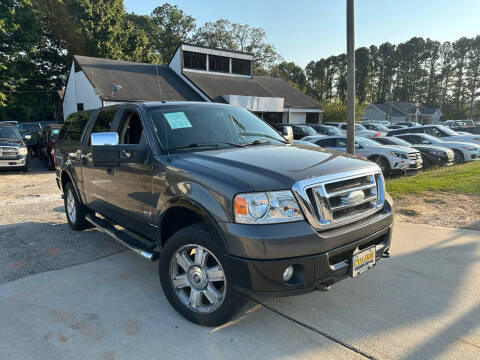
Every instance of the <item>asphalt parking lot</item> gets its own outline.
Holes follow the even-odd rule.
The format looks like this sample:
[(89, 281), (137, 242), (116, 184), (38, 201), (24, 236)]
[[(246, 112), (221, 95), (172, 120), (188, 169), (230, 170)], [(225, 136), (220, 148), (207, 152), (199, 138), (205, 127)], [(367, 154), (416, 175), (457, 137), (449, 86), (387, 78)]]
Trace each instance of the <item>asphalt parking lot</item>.
[(94, 229), (80, 233), (71, 231), (66, 223), (62, 201), (54, 180), (54, 173), (47, 171), (43, 164), (34, 161), (31, 173), (0, 173), (0, 332), (0, 359), (135, 359), (139, 358), (258, 359), (330, 359), (371, 358), (394, 359), (480, 359), (480, 232), (411, 224), (397, 223), (394, 234), (391, 259), (381, 261), (374, 270), (335, 285), (329, 292), (316, 292), (298, 297), (268, 299), (253, 299), (242, 313), (230, 323), (217, 328), (200, 327), (185, 320), (171, 308), (162, 293), (157, 276), (157, 265), (137, 257)]

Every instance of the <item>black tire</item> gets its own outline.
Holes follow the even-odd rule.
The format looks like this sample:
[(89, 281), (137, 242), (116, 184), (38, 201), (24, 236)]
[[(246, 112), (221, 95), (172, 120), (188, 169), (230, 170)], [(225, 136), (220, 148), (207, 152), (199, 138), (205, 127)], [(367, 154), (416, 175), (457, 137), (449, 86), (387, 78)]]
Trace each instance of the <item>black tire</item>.
[(460, 164), (464, 162), (465, 162), (464, 153), (458, 150), (453, 150), (454, 152), (454, 164)]
[(373, 161), (379, 166), (382, 171), (382, 172), (384, 175), (388, 175), (390, 172), (390, 166), (389, 161), (382, 157), (378, 157)]
[[(70, 227), (74, 230), (78, 231), (89, 227), (89, 223), (86, 221), (85, 216), (91, 211), (80, 202), (78, 198), (71, 182), (68, 182), (64, 187), (64, 204), (66, 216)], [(74, 213), (69, 211), (69, 207), (72, 207), (74, 209)], [(72, 196), (72, 198), (69, 197)]]
[[(185, 318), (195, 323), (205, 326), (218, 326), (226, 322), (239, 311), (248, 300), (246, 295), (235, 290), (232, 282), (231, 271), (225, 257), (225, 251), (218, 243), (216, 237), (204, 223), (197, 223), (181, 229), (169, 238), (161, 254), (159, 266), (159, 275), (162, 287), (166, 297), (172, 306)], [(214, 310), (207, 312), (196, 310), (184, 303), (193, 290), (192, 269), (198, 266), (194, 263), (190, 264), (190, 269), (180, 276), (184, 275), (190, 285), (178, 289), (174, 287), (171, 277), (175, 268), (180, 268), (176, 263), (175, 254), (183, 249), (198, 246), (209, 253), (207, 259), (219, 264), (224, 276), (220, 282), (220, 286), (216, 283), (223, 300), (216, 305), (208, 299), (205, 293), (208, 287), (203, 290), (196, 289), (201, 302), (200, 306), (212, 306)], [(206, 286), (214, 283), (209, 282), (209, 275), (206, 275)], [(212, 269), (207, 264), (201, 269)], [(180, 291), (186, 300), (181, 300)]]
[(52, 154), (48, 155), (47, 156), (47, 165), (49, 169), (49, 170), (54, 171), (55, 169), (55, 164), (53, 159), (51, 155)]

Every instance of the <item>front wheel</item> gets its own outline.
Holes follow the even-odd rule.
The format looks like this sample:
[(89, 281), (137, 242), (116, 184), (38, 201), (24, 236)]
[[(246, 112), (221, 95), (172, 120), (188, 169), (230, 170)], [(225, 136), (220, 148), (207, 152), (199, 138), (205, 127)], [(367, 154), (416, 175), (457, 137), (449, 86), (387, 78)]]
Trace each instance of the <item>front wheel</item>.
[(89, 213), (88, 209), (80, 202), (70, 181), (64, 186), (64, 202), (65, 210), (68, 222), (70, 227), (74, 230), (82, 230), (88, 227), (89, 223), (86, 221), (85, 216)]
[(459, 164), (465, 162), (464, 155), (461, 151), (457, 150), (454, 150), (454, 164)]
[(384, 159), (386, 158), (379, 157), (375, 159), (375, 163), (379, 166), (383, 174), (387, 176), (390, 171), (390, 168), (388, 160)]
[(248, 299), (245, 295), (235, 290), (232, 282), (231, 271), (224, 255), (224, 251), (215, 240), (215, 236), (204, 223), (198, 223), (187, 227), (180, 230), (169, 239), (161, 254), (159, 269), (159, 274), (163, 290), (170, 304), (182, 315), (190, 321), (206, 326), (217, 326), (225, 323), (245, 304)]

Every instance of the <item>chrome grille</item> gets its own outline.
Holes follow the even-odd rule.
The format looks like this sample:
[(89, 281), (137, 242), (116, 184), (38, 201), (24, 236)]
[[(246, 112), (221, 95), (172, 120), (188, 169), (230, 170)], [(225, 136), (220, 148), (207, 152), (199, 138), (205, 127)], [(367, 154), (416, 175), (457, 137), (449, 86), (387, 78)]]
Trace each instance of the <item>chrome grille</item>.
[(16, 147), (8, 147), (2, 146), (4, 147), (0, 147), (0, 158), (12, 158), (18, 156), (18, 151)]
[(359, 220), (374, 213), (383, 207), (385, 196), (384, 183), (382, 173), (377, 169), (373, 169), (367, 172), (365, 171), (356, 171), (343, 173), (301, 181), (295, 184), (292, 188), (307, 219), (312, 226), (317, 229), (324, 229), (342, 225)]
[(420, 158), (421, 158), (421, 154), (418, 152), (414, 152), (416, 153), (410, 153), (408, 154), (408, 158), (411, 160), (416, 160)]

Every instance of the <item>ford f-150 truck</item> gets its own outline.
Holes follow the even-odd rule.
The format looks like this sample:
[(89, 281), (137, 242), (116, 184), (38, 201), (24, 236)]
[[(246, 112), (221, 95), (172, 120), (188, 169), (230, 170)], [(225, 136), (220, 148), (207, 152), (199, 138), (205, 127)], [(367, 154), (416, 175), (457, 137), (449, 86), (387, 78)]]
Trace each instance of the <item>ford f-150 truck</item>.
[(211, 327), (225, 322), (254, 294), (280, 296), (300, 294), (319, 289), (327, 289), (334, 283), (348, 276), (355, 277), (374, 266), (383, 257), (388, 257), (392, 232), (393, 214), (392, 200), (386, 193), (381, 169), (374, 163), (318, 147), (292, 144), (292, 128), (286, 128), (285, 138), (269, 125), (245, 109), (225, 104), (182, 102), (146, 102), (117, 105), (70, 115), (60, 133), (55, 146), (57, 183), (63, 194), (68, 223), (75, 230), (95, 226), (140, 255), (153, 261), (159, 260), (159, 276), (166, 298), (176, 310), (191, 321)]

